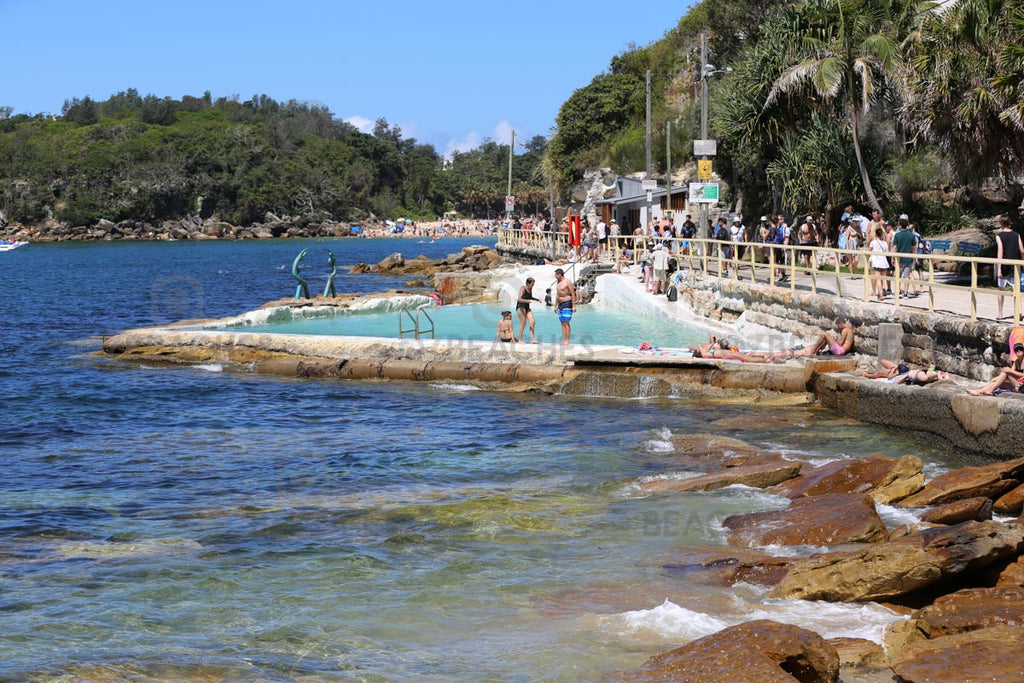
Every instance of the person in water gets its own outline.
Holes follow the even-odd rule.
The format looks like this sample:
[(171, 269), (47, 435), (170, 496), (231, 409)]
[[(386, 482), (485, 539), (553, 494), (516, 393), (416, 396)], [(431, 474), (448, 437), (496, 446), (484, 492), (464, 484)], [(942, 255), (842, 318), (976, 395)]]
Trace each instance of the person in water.
[(502, 318), (498, 323), (495, 341), (510, 342), (518, 341), (514, 334), (511, 311), (506, 310), (501, 312)]
[(520, 322), (518, 339), (524, 339), (523, 332), (527, 324), (529, 324), (530, 339), (530, 343), (536, 343), (535, 336), (535, 316), (531, 309), (531, 302), (535, 301), (540, 303), (540, 300), (534, 297), (532, 291), (535, 282), (534, 278), (527, 278), (524, 285), (520, 290), (516, 305), (516, 309)]
[(570, 323), (573, 314), (576, 310), (576, 294), (574, 285), (569, 279), (565, 278), (563, 269), (559, 268), (554, 271), (556, 282), (556, 300), (557, 312), (563, 334), (561, 345), (569, 344), (571, 328)]

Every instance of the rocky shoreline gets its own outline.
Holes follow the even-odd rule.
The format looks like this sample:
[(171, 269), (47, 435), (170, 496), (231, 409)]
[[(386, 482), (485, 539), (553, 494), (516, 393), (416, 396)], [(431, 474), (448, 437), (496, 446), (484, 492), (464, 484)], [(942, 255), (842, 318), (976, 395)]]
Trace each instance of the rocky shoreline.
[[(885, 681), (1019, 681), (1024, 667), (1024, 555), (1024, 526), (1019, 519), (1024, 505), (1024, 459), (957, 469), (925, 482), (921, 459), (912, 454), (896, 459), (879, 456), (838, 460), (817, 467), (763, 451), (739, 439), (710, 435), (684, 435), (673, 439), (674, 452), (663, 454), (663, 471), (638, 477), (631, 485), (636, 495), (668, 495), (721, 488), (740, 483), (788, 498), (790, 506), (780, 511), (734, 515), (723, 520), (728, 546), (682, 549), (665, 567), (688, 582), (728, 587), (743, 582), (770, 588), (772, 598), (854, 603), (877, 602), (904, 616), (889, 626), (882, 644), (856, 639), (826, 639), (806, 629), (762, 619), (734, 626), (655, 657), (622, 677), (631, 682), (778, 681), (824, 682)], [(881, 505), (892, 505), (916, 516), (916, 522), (888, 529), (877, 513)], [(809, 546), (825, 547), (824, 552), (802, 557), (798, 551)], [(766, 545), (782, 549), (783, 554), (761, 551)]]

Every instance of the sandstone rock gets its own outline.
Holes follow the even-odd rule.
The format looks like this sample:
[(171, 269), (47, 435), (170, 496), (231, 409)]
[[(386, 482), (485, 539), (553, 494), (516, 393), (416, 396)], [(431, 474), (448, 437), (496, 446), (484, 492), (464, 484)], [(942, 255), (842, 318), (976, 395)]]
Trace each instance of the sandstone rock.
[(957, 469), (939, 476), (927, 483), (921, 491), (901, 501), (899, 505), (910, 506), (934, 505), (977, 496), (997, 498), (1012, 489), (1017, 487), (1024, 472), (1024, 458), (982, 466)]
[(1004, 626), (933, 639), (915, 644), (892, 663), (892, 669), (903, 683), (925, 683), (983, 681), (1009, 683), (1017, 683), (1022, 680), (1024, 668), (1024, 650), (1022, 646), (1022, 631), (1017, 627)]
[(672, 436), (671, 440), (676, 452), (691, 455), (714, 455), (718, 456), (728, 454), (756, 454), (762, 451), (759, 447), (742, 440), (710, 433), (697, 433)]
[(725, 519), (723, 525), (730, 530), (728, 541), (730, 545), (764, 546), (769, 545), (810, 545), (821, 546), (882, 541), (888, 538), (886, 528), (877, 514), (872, 499), (866, 495), (840, 493), (799, 498), (793, 500), (787, 509), (773, 512), (759, 512), (732, 516)]
[(1024, 586), (1024, 555), (1012, 563), (1005, 567), (999, 575), (996, 586), (998, 587), (1009, 586)]
[(403, 255), (399, 252), (395, 252), (384, 258), (375, 265), (373, 269), (378, 272), (387, 272), (402, 267), (405, 263)]
[(854, 667), (886, 667), (890, 662), (881, 645), (869, 640), (860, 638), (834, 638), (826, 640), (837, 652), (841, 668)]
[(923, 620), (910, 618), (897, 620), (887, 626), (883, 640), (885, 651), (889, 653), (890, 658), (894, 659), (914, 644), (928, 640), (931, 633), (929, 625)]
[(671, 681), (678, 683), (738, 682), (755, 681), (759, 683), (834, 683), (838, 680), (839, 660), (836, 650), (819, 635), (805, 629), (768, 620), (758, 620), (731, 627), (666, 653), (655, 656), (641, 667), (626, 674), (623, 679), (636, 683)]
[(826, 553), (795, 562), (786, 576), (772, 591), (772, 596), (808, 599), (821, 599), (840, 602), (891, 599), (935, 584), (944, 579), (985, 567), (1002, 558), (1015, 556), (1024, 542), (1024, 527), (987, 522), (967, 522), (954, 526), (929, 529), (857, 551)]
[(371, 267), (367, 264), (363, 263), (357, 263), (351, 267), (349, 271), (350, 274), (363, 274), (368, 273), (372, 271)]
[(973, 520), (980, 521), (992, 518), (993, 503), (991, 499), (983, 497), (976, 497), (963, 499), (937, 506), (926, 511), (921, 517), (922, 521), (937, 524), (951, 525)]
[(999, 514), (1006, 515), (1019, 515), (1024, 507), (1024, 484), (1009, 491), (998, 498), (993, 507), (993, 511)]
[(964, 589), (938, 598), (931, 604), (915, 612), (913, 617), (924, 621), (929, 625), (932, 638), (997, 626), (1010, 625), (1019, 628), (1024, 627), (1024, 587), (1014, 586), (999, 586), (990, 588), (976, 588)]
[(717, 489), (736, 484), (740, 484), (757, 488), (766, 488), (797, 475), (801, 467), (800, 463), (784, 462), (735, 467), (719, 472), (682, 478), (667, 476), (640, 479), (637, 483), (640, 490), (646, 495), (655, 494), (694, 491), (704, 491)]
[(884, 493), (876, 501), (884, 503), (891, 502), (898, 492), (907, 491), (911, 493), (923, 484), (922, 461), (916, 456), (908, 455), (895, 460), (876, 455), (863, 458), (835, 461), (809, 471), (803, 472), (801, 476), (778, 486), (776, 492), (789, 497), (812, 496), (828, 493), (861, 493), (884, 489)]

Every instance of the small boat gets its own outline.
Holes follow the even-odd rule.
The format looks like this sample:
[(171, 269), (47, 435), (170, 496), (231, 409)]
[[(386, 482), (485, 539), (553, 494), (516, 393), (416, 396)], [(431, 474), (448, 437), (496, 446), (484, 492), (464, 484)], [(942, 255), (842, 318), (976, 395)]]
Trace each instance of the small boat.
[(29, 244), (29, 241), (9, 240), (0, 240), (0, 251), (10, 251), (19, 247)]

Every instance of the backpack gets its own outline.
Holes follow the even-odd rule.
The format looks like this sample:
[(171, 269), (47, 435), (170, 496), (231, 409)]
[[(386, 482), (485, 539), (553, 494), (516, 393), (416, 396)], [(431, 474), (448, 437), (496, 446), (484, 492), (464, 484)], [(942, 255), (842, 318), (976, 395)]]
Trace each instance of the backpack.
[(918, 249), (919, 253), (926, 254), (932, 253), (932, 247), (930, 241), (926, 239), (920, 238), (918, 241)]
[(677, 301), (678, 297), (678, 291), (676, 285), (671, 285), (666, 289), (666, 294), (667, 300), (672, 302)]
[(723, 225), (719, 224), (718, 228), (716, 229), (714, 239), (720, 241), (730, 241), (731, 239), (728, 229)]
[(678, 268), (678, 263), (676, 257), (669, 257), (667, 265), (667, 272), (671, 273), (676, 271)]

